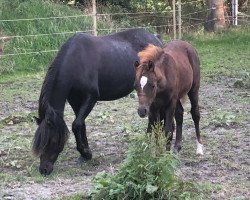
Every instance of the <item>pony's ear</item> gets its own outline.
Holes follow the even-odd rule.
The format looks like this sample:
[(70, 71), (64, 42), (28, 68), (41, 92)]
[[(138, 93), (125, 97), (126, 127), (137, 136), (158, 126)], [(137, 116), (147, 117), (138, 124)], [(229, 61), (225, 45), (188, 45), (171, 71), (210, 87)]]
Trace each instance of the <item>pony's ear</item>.
[(153, 72), (154, 70), (155, 65), (153, 61), (149, 60), (148, 63), (148, 71), (149, 71)]
[(135, 61), (134, 66), (136, 68), (140, 65), (139, 61)]
[(37, 125), (41, 125), (40, 124), (42, 120), (39, 118), (35, 116), (33, 117), (37, 124)]

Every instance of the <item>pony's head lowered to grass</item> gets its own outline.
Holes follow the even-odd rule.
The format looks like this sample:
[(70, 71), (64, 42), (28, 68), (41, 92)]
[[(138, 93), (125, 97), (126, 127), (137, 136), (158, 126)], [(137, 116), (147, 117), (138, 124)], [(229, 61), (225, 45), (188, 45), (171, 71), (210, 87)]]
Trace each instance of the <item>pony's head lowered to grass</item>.
[(39, 170), (41, 174), (45, 175), (49, 175), (53, 170), (53, 165), (55, 161), (56, 161), (59, 154), (63, 149), (66, 141), (68, 137), (68, 130), (66, 125), (63, 119), (63, 115), (59, 113), (58, 113), (50, 107), (48, 105), (45, 115), (43, 119), (37, 118), (37, 121), (38, 127), (35, 134), (33, 145), (33, 150), (34, 154), (40, 157), (40, 165)]

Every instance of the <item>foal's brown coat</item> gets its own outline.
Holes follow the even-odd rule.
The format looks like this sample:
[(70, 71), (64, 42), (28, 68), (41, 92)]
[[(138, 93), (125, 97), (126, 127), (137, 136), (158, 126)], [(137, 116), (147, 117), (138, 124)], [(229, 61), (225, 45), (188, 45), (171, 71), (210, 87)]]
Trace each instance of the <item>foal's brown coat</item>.
[(172, 139), (172, 134), (174, 130), (174, 116), (176, 120), (176, 134), (175, 151), (179, 151), (181, 148), (182, 133), (183, 113), (183, 107), (180, 101), (187, 94), (191, 103), (191, 113), (195, 124), (197, 140), (197, 153), (203, 154), (202, 150), (199, 126), (200, 115), (198, 103), (198, 94), (200, 83), (200, 63), (196, 51), (189, 43), (178, 40), (168, 43), (163, 49), (150, 44), (146, 49), (138, 53), (140, 61), (135, 63), (136, 71), (135, 90), (136, 88), (139, 99), (139, 103), (138, 114), (142, 117), (148, 116), (149, 121), (148, 126), (148, 131), (149, 133), (155, 122), (163, 120), (166, 136), (170, 133), (167, 148), (170, 149), (170, 143)]

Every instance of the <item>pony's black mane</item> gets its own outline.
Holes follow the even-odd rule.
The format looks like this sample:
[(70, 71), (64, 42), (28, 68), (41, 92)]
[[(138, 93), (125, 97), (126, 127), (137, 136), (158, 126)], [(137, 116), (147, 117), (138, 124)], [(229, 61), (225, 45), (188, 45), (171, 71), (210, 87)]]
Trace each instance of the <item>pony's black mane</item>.
[[(34, 154), (39, 156), (45, 152), (46, 146), (50, 145), (50, 141), (53, 137), (58, 142), (54, 144), (59, 151), (63, 151), (62, 150), (67, 139), (69, 131), (63, 119), (63, 115), (59, 114), (50, 104), (50, 99), (52, 95), (52, 92), (54, 88), (54, 82), (56, 79), (57, 73), (61, 64), (63, 55), (69, 44), (70, 40), (64, 44), (52, 63), (49, 68), (42, 86), (41, 93), (39, 99), (39, 107), (38, 112), (39, 118), (36, 120), (39, 126), (35, 134), (33, 145), (33, 150)], [(53, 125), (53, 129), (51, 129), (51, 122)]]
[(54, 82), (56, 71), (56, 67), (52, 65), (51, 65), (48, 70), (47, 74), (43, 83), (39, 100), (39, 108), (38, 112), (39, 118), (40, 121), (44, 119), (46, 111), (49, 105), (49, 99), (52, 89), (53, 84), (52, 83)]
[(58, 69), (60, 67), (62, 60), (62, 58), (65, 53), (65, 51), (71, 40), (69, 40), (64, 44), (59, 52), (48, 69), (46, 76), (43, 83), (39, 99), (39, 106), (38, 113), (39, 117), (38, 121), (41, 122), (45, 117), (46, 110), (48, 109), (49, 103), (49, 102), (53, 88), (53, 82), (55, 81)]

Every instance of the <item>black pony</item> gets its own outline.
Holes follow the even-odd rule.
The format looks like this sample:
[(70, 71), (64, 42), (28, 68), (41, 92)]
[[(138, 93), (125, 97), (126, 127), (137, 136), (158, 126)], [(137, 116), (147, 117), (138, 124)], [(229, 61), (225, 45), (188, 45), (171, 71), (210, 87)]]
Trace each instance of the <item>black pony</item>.
[(42, 175), (49, 175), (53, 170), (53, 165), (59, 154), (63, 149), (68, 136), (68, 130), (63, 118), (63, 114), (66, 100), (67, 100), (75, 113), (76, 117), (72, 125), (72, 130), (75, 136), (77, 148), (83, 159), (88, 160), (92, 158), (92, 154), (88, 144), (86, 133), (85, 119), (90, 113), (97, 101), (108, 101), (117, 99), (126, 96), (134, 89), (135, 71), (133, 64), (138, 58), (137, 53), (142, 50), (150, 43), (158, 46), (162, 46), (161, 41), (153, 34), (147, 32), (142, 29), (131, 29), (126, 31), (120, 32), (106, 36), (102, 36), (98, 37), (83, 33), (78, 33), (73, 36), (63, 45), (49, 68), (42, 87), (39, 102), (39, 116), (37, 119), (38, 128), (35, 133), (33, 145), (33, 152), (40, 157), (40, 165), (39, 170)]

